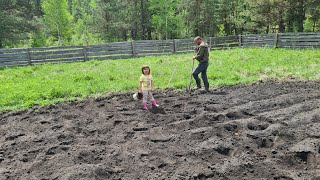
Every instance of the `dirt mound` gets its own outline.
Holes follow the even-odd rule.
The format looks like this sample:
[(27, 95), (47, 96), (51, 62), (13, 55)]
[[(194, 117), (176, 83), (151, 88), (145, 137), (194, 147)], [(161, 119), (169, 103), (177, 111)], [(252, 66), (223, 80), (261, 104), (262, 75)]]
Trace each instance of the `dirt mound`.
[(320, 82), (292, 82), (269, 81), (246, 85), (240, 85), (220, 88), (208, 93), (194, 92), (190, 95), (172, 90), (168, 90), (154, 93), (160, 105), (159, 109), (142, 110), (141, 102), (133, 101), (132, 94), (109, 95), (96, 99), (48, 106), (43, 108), (16, 112), (8, 112), (0, 114), (0, 179), (68, 179), (72, 180), (87, 179), (213, 179), (217, 180), (238, 179), (273, 179), (278, 180), (301, 179), (320, 179)]

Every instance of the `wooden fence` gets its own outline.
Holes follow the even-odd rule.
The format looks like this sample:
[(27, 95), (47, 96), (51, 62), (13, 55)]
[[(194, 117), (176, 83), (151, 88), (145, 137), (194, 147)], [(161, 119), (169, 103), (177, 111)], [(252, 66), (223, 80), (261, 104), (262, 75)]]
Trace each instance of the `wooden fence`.
[[(0, 67), (30, 65), (52, 62), (50, 63), (70, 62), (93, 60), (100, 60), (121, 59), (144, 56), (154, 56), (168, 54), (193, 52), (195, 45), (192, 39), (176, 39), (172, 40), (146, 40), (127, 42), (122, 42), (101, 44), (85, 46), (68, 46), (56, 47), (34, 48), (1, 49), (0, 50)], [(211, 49), (221, 49), (237, 47), (268, 47), (291, 48), (320, 48), (320, 32), (318, 33), (295, 33), (273, 34), (259, 34), (219, 37), (210, 37), (204, 40), (209, 44)]]

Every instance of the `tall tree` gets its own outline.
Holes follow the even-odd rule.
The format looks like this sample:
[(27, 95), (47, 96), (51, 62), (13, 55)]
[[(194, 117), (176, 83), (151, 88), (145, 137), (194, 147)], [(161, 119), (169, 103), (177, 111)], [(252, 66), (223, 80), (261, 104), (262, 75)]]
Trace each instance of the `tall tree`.
[(58, 45), (67, 45), (71, 37), (71, 27), (72, 17), (68, 9), (68, 2), (65, 0), (44, 0), (42, 3), (42, 7), (44, 14), (43, 18), (48, 31), (54, 38), (55, 36), (58, 41)]
[(187, 36), (195, 36), (199, 35), (204, 37), (207, 36), (212, 36), (218, 34), (219, 28), (218, 29), (219, 23), (219, 16), (218, 11), (219, 7), (218, 4), (218, 0), (184, 0), (182, 4), (185, 10), (185, 12), (189, 12), (188, 13), (185, 17), (186, 27), (188, 32)]
[(152, 24), (155, 31), (154, 33), (155, 33), (157, 39), (169, 39), (176, 38), (180, 37), (181, 32), (183, 32), (184, 24), (183, 16), (183, 12), (179, 5), (180, 5), (180, 1), (174, 0), (163, 1), (159, 0), (150, 0), (150, 10), (152, 14)]
[(0, 0), (0, 48), (7, 47), (12, 47), (21, 42), (28, 39), (28, 34), (33, 31), (37, 29), (36, 23), (33, 19), (34, 14), (31, 0), (18, 0), (14, 1), (8, 0)]
[(295, 32), (293, 31), (303, 32), (304, 28), (303, 23), (305, 19), (306, 5), (305, 0), (287, 0), (287, 14), (286, 12), (287, 30), (289, 32)]
[(223, 29), (225, 35), (232, 35), (235, 27), (234, 26), (234, 20), (231, 18), (235, 15), (233, 14), (235, 10), (236, 4), (234, 0), (219, 0), (218, 4), (219, 6), (219, 8), (220, 20), (224, 27)]
[(85, 45), (92, 44), (100, 42), (99, 41), (98, 35), (93, 33), (92, 28), (94, 25), (93, 21), (94, 17), (93, 12), (94, 14), (94, 10), (96, 7), (96, 0), (73, 0), (72, 3), (72, 7), (73, 23), (74, 25), (72, 29), (72, 35), (71, 44), (81, 45)]
[(98, 0), (97, 2), (97, 6), (95, 10), (95, 17), (97, 17), (93, 20), (95, 21), (94, 26), (95, 32), (99, 34), (100, 35), (102, 39), (104, 39), (108, 41), (121, 41), (122, 39), (122, 35), (127, 32), (128, 28), (128, 24), (124, 21), (122, 20), (126, 19), (126, 14), (124, 13), (126, 9), (125, 6), (126, 6), (126, 2), (125, 1), (117, 0)]
[(307, 3), (306, 13), (307, 15), (305, 24), (307, 27), (307, 31), (313, 31), (311, 32), (320, 31), (320, 1), (318, 0), (308, 0)]
[(148, 0), (140, 0), (140, 4), (141, 16), (140, 14), (141, 19), (142, 37), (143, 40), (150, 39), (151, 39), (151, 35), (150, 22), (150, 14), (148, 10), (148, 5), (149, 7)]

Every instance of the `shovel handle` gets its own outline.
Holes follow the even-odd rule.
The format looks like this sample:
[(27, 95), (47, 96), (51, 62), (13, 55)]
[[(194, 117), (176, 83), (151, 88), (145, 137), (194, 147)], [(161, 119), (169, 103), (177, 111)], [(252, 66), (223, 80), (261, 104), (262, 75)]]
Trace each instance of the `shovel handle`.
[(194, 61), (193, 59), (192, 67), (190, 75), (190, 79), (189, 88), (188, 87), (190, 93), (191, 89), (192, 77), (192, 75), (194, 67)]

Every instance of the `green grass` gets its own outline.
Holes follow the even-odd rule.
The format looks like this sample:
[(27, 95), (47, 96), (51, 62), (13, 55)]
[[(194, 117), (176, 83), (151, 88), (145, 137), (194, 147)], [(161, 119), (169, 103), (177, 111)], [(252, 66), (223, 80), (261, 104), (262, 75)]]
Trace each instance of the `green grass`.
[[(7, 110), (25, 109), (37, 105), (45, 105), (53, 103), (83, 98), (91, 96), (98, 96), (108, 92), (122, 92), (131, 90), (136, 91), (138, 86), (138, 81), (141, 74), (141, 65), (146, 64), (150, 65), (154, 79), (156, 89), (171, 88), (175, 88), (184, 90), (190, 79), (193, 53), (188, 54), (148, 57), (120, 60), (98, 61), (93, 61), (64, 64), (50, 64), (34, 66), (6, 68), (0, 70), (0, 111)], [(241, 83), (250, 83), (258, 80), (272, 78), (294, 78), (300, 80), (320, 80), (320, 49), (291, 50), (287, 49), (259, 48), (252, 48), (242, 49), (237, 49), (211, 51), (210, 64), (208, 70), (208, 76), (211, 87), (217, 87), (223, 85), (229, 85)], [(170, 83), (169, 82), (173, 73), (173, 77)]]

